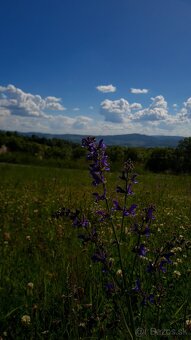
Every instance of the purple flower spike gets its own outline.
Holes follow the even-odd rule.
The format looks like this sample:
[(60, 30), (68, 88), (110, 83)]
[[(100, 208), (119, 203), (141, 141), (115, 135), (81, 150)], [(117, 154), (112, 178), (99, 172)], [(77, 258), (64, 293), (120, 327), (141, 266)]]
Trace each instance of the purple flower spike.
[(171, 261), (170, 256), (173, 256), (175, 254), (172, 252), (168, 252), (170, 253), (163, 254), (163, 255), (165, 258), (168, 264), (172, 264), (172, 259)]
[(154, 304), (155, 303), (154, 298), (154, 294), (150, 294), (148, 298), (148, 301), (152, 304)]
[(137, 204), (132, 204), (130, 208), (129, 207), (129, 212), (132, 214), (134, 214), (135, 209), (137, 208)]
[(150, 229), (147, 225), (143, 233), (146, 237), (149, 237), (150, 235)]
[(103, 144), (103, 139), (101, 139), (98, 144), (98, 148), (102, 149), (106, 149), (106, 146), (104, 142)]
[(145, 209), (146, 215), (146, 223), (148, 223), (150, 221), (155, 219), (154, 215), (153, 217), (153, 212), (155, 211), (155, 207), (151, 205), (150, 207), (149, 205), (149, 207)]
[(105, 171), (109, 171), (110, 169), (108, 161), (108, 157), (105, 152), (107, 146), (103, 143), (103, 139), (98, 142), (100, 143), (96, 143), (96, 141), (94, 137), (89, 137), (82, 139), (82, 147), (85, 147), (88, 151), (89, 152), (87, 156), (89, 160), (93, 162), (90, 166), (90, 173), (93, 179), (93, 180), (92, 184), (95, 186), (106, 183), (105, 182), (104, 173)]
[(113, 200), (114, 208), (113, 206), (112, 210), (116, 210), (121, 211), (122, 209), (120, 206), (118, 201), (117, 200)]
[(73, 219), (72, 217), (73, 221), (73, 226), (76, 227), (82, 227), (87, 228), (89, 226), (89, 222), (85, 217), (83, 214), (82, 219), (81, 219), (76, 215), (74, 215)]
[(87, 228), (89, 225), (89, 221), (83, 216), (81, 223), (81, 226)]
[(125, 209), (124, 208), (123, 215), (124, 216), (126, 217), (130, 215), (129, 210)]
[(141, 280), (137, 279), (135, 285), (135, 287), (133, 289), (134, 291), (139, 292), (141, 291), (140, 281)]
[(94, 198), (95, 196), (95, 201), (96, 203), (100, 201), (101, 200), (107, 199), (106, 198), (106, 190), (103, 191), (105, 192), (101, 195), (100, 195), (97, 193), (93, 193)]
[(147, 250), (145, 246), (143, 245), (145, 244), (141, 244), (138, 249), (138, 253), (140, 257), (141, 256), (145, 257), (147, 252)]
[(107, 217), (108, 219), (109, 215), (106, 211), (102, 210), (97, 210), (96, 213), (97, 214), (100, 216), (101, 216), (99, 220), (101, 222), (103, 222)]
[(127, 188), (127, 195), (132, 195), (133, 193), (132, 188), (132, 184), (130, 183)]
[(166, 262), (168, 261), (162, 260), (159, 265), (160, 270), (164, 273), (166, 273), (167, 270), (165, 266), (164, 268), (164, 264), (168, 263)]

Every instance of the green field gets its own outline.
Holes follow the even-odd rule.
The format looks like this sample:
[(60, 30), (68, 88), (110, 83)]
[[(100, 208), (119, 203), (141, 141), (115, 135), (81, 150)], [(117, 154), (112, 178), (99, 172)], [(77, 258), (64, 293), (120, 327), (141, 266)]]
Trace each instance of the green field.
[[(105, 278), (99, 263), (93, 263), (91, 257), (94, 250), (94, 245), (83, 245), (78, 238), (78, 230), (72, 226), (72, 222), (67, 218), (53, 218), (52, 214), (62, 207), (83, 211), (88, 216), (92, 224), (97, 223), (94, 219), (95, 205), (92, 199), (92, 193), (96, 189), (92, 187), (88, 171), (1, 164), (0, 169), (0, 319), (0, 339), (130, 339), (127, 330), (125, 315), (125, 307), (121, 304), (118, 308), (118, 300), (124, 300), (117, 292), (108, 297), (104, 290)], [(164, 290), (161, 294), (161, 302), (156, 305), (149, 304), (134, 312), (135, 318), (135, 327), (142, 327), (147, 333), (145, 338), (149, 339), (151, 335), (148, 330), (154, 328), (172, 330), (176, 332), (183, 330), (189, 339), (189, 331), (185, 321), (191, 319), (191, 270), (190, 259), (191, 213), (191, 176), (185, 175), (168, 175), (145, 173), (138, 177), (138, 183), (134, 187), (135, 194), (130, 198), (130, 202), (137, 202), (139, 215), (150, 204), (154, 204), (156, 208), (155, 217), (151, 227), (151, 235), (149, 241), (149, 252), (158, 249), (174, 237), (176, 241), (176, 247), (180, 248), (173, 258), (173, 264), (168, 265), (167, 273), (162, 272), (158, 278), (164, 285)], [(130, 241), (121, 245), (121, 250), (127, 272), (132, 260), (131, 250), (134, 237), (127, 232), (127, 237)], [(110, 228), (103, 226), (102, 235), (111, 255), (115, 259), (116, 252), (112, 240), (113, 236)], [(108, 197), (116, 198), (115, 188), (118, 182), (119, 173), (108, 174)], [(177, 333), (168, 335), (168, 339), (179, 339)], [(139, 272), (143, 273), (143, 265), (139, 264)], [(116, 309), (121, 316), (116, 320)], [(119, 264), (116, 260), (114, 266), (117, 270)], [(144, 284), (150, 276), (146, 273)]]

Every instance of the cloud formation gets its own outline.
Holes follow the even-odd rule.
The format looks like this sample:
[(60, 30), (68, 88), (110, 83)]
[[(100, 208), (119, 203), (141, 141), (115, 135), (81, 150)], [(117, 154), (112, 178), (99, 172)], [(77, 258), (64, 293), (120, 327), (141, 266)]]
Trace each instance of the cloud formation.
[(61, 102), (61, 98), (50, 96), (43, 98), (39, 95), (35, 95), (25, 92), (18, 88), (13, 85), (8, 85), (7, 87), (3, 86), (0, 86), (0, 111), (12, 115), (23, 116), (30, 117), (28, 116), (37, 117), (46, 116), (48, 111), (64, 111), (65, 109)]
[(134, 120), (145, 121), (153, 121), (164, 120), (168, 119), (169, 116), (168, 111), (167, 103), (162, 95), (160, 95), (150, 99), (153, 101), (149, 107), (144, 109), (137, 112), (136, 113), (133, 117)]
[(122, 98), (121, 99), (112, 101), (107, 99), (101, 102), (101, 108), (100, 113), (104, 116), (106, 121), (109, 121), (119, 123), (125, 122), (127, 119), (135, 122), (138, 121), (152, 121), (163, 120), (167, 119), (169, 115), (168, 112), (167, 103), (162, 95), (154, 97), (156, 98), (151, 98), (152, 102), (148, 108), (142, 109), (142, 104), (136, 103), (130, 104), (126, 99)]
[(121, 99), (112, 101), (107, 99), (101, 102), (101, 108), (100, 112), (104, 117), (106, 121), (108, 121), (118, 123), (123, 123), (128, 114), (130, 114), (131, 111), (129, 102), (126, 100), (122, 98)]
[(162, 95), (150, 98), (150, 103), (143, 107), (141, 103), (135, 102), (131, 103), (126, 99), (122, 98), (114, 100), (106, 99), (101, 102), (99, 113), (96, 108), (88, 107), (89, 115), (79, 114), (78, 108), (71, 104), (71, 116), (68, 109), (68, 114), (65, 116), (65, 108), (62, 104), (61, 98), (50, 96), (44, 98), (39, 95), (35, 95), (28, 93), (12, 85), (0, 86), (0, 129), (6, 130), (55, 133), (68, 133), (91, 134), (95, 135), (102, 134), (118, 134), (129, 133), (164, 134), (189, 136), (191, 129), (191, 97), (184, 101), (182, 105), (172, 107), (171, 113), (166, 100)]
[(147, 89), (141, 89), (131, 88), (130, 91), (130, 93), (135, 94), (146, 94), (150, 91)]
[(186, 118), (187, 118), (191, 119), (191, 97), (189, 97), (183, 104), (184, 106), (182, 110), (181, 109), (181, 113), (183, 113), (185, 117)]
[(100, 114), (104, 116), (104, 120), (113, 124), (115, 124), (116, 129), (121, 126), (125, 129), (130, 128), (135, 132), (136, 131), (147, 133), (156, 133), (160, 134), (166, 132), (172, 134), (174, 130), (177, 135), (177, 131), (185, 131), (185, 132), (181, 132), (183, 136), (186, 132), (188, 135), (189, 127), (191, 128), (191, 97), (184, 102), (181, 110), (175, 114), (170, 113), (168, 107), (167, 101), (165, 99), (162, 95), (160, 95), (151, 98), (151, 102), (149, 106), (144, 108), (138, 103), (134, 103), (130, 104), (126, 99), (122, 98), (121, 99), (112, 101), (107, 99), (101, 102), (100, 109)]
[(111, 84), (109, 85), (100, 85), (96, 87), (97, 90), (104, 93), (109, 93), (109, 92), (113, 93), (111, 92), (116, 92), (116, 87)]
[(73, 123), (72, 127), (76, 129), (81, 129), (79, 130), (83, 129), (88, 128), (90, 122), (91, 124), (92, 120), (92, 119), (88, 117), (84, 116), (78, 116)]

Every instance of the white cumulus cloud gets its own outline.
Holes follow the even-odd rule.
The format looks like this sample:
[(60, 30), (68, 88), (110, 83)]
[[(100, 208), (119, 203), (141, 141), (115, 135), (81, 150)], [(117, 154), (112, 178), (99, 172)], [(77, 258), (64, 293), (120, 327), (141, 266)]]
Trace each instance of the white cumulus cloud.
[(138, 110), (142, 109), (142, 105), (139, 103), (134, 103), (130, 105), (131, 110)]
[(73, 124), (73, 128), (77, 129), (81, 129), (79, 130), (83, 129), (88, 128), (90, 122), (91, 124), (92, 120), (92, 119), (86, 116), (79, 116), (75, 118), (75, 120)]
[(191, 97), (189, 97), (183, 104), (184, 106), (182, 110), (182, 111), (187, 118), (191, 119)]
[(104, 116), (106, 121), (118, 123), (122, 123), (130, 119), (132, 119), (132, 111), (133, 113), (137, 110), (138, 110), (142, 109), (142, 105), (139, 103), (134, 103), (130, 104), (126, 99), (122, 98), (121, 99), (112, 101), (112, 100), (107, 99), (101, 102), (101, 108), (100, 113)]
[(116, 92), (116, 87), (111, 84), (109, 85), (100, 85), (96, 87), (97, 90), (104, 93), (115, 92)]
[(121, 99), (112, 101), (107, 99), (101, 102), (101, 109), (100, 113), (104, 116), (106, 121), (114, 122), (118, 123), (122, 123), (131, 111), (129, 102), (126, 100), (122, 98)]
[(150, 91), (147, 89), (143, 89), (131, 88), (130, 91), (130, 93), (135, 94), (146, 94)]
[(168, 110), (167, 103), (162, 95), (160, 95), (150, 99), (153, 101), (149, 107), (139, 111), (135, 113), (133, 119), (141, 121), (155, 121), (168, 119), (169, 115)]
[(35, 95), (27, 93), (13, 85), (9, 85), (7, 86), (0, 86), (0, 108), (1, 112), (6, 112), (12, 115), (23, 116), (42, 117), (42, 116), (46, 117), (48, 110), (55, 111), (64, 111), (65, 109), (61, 102), (61, 98), (50, 96), (43, 98), (39, 95)]

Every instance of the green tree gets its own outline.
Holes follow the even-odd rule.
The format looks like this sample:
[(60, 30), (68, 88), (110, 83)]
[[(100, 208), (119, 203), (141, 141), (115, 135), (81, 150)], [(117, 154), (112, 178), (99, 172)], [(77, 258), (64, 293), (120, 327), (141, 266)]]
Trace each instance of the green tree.
[(191, 137), (187, 137), (180, 141), (177, 148), (176, 149), (177, 163), (177, 167), (178, 171), (189, 172), (191, 172)]

